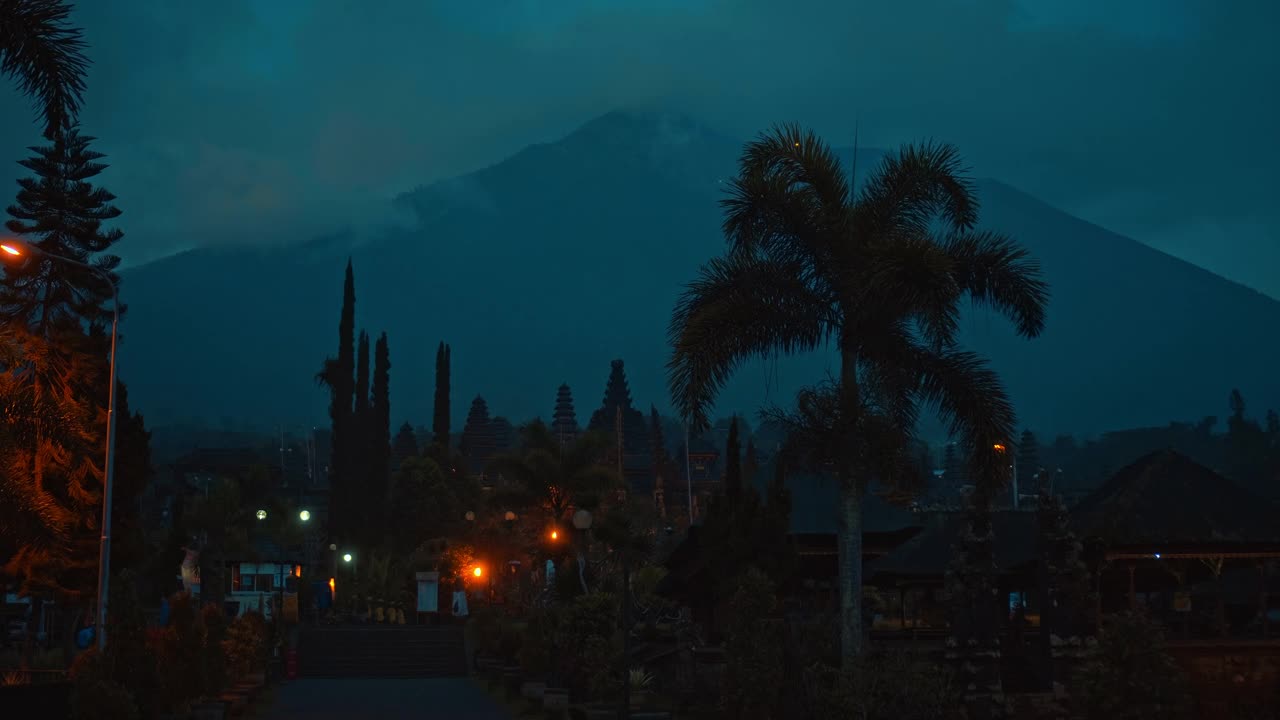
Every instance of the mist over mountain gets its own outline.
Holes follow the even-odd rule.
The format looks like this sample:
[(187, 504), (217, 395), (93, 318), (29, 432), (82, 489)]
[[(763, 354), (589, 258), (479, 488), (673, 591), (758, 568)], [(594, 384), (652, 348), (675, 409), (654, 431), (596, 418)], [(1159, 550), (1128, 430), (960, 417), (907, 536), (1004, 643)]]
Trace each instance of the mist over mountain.
[[(395, 203), (418, 218), (414, 227), (387, 229), (361, 244), (343, 233), (284, 248), (194, 250), (125, 271), (121, 297), (128, 305), (120, 374), (129, 383), (131, 400), (153, 425), (192, 419), (230, 419), (258, 427), (326, 425), (327, 394), (313, 379), (323, 359), (335, 351), (343, 269), (349, 253), (355, 265), (358, 326), (390, 335), (392, 424), (430, 418), (434, 349), (441, 339), (453, 345), (453, 423), (460, 425), (473, 396), (484, 395), (493, 413), (518, 421), (550, 413), (559, 383), (571, 384), (581, 420), (599, 405), (612, 358), (623, 358), (635, 404), (669, 411), (664, 368), (669, 351), (666, 330), (674, 300), (701, 264), (723, 250), (718, 201), (743, 144), (685, 118), (660, 113), (618, 112), (599, 117), (558, 142), (532, 146), (489, 168), (405, 193)], [(1280, 350), (1280, 337), (1260, 329), (1280, 327), (1280, 303), (1186, 262), (1068, 215), (999, 181), (983, 179), (981, 227), (1013, 234), (1040, 262), (1053, 291), (1046, 332), (1034, 341), (1019, 340), (1003, 319), (976, 307), (963, 320), (964, 344), (990, 358), (1017, 402), (1021, 423), (1045, 437), (1057, 432), (1085, 433), (1225, 413), (1227, 393), (1238, 386), (1254, 407), (1275, 406), (1280, 398), (1280, 377), (1271, 369)], [(750, 363), (725, 390), (716, 414), (753, 413), (764, 403), (786, 403), (801, 386), (819, 381), (836, 367), (825, 352), (802, 358)], [(859, 150), (858, 176), (869, 173), (881, 152)]]

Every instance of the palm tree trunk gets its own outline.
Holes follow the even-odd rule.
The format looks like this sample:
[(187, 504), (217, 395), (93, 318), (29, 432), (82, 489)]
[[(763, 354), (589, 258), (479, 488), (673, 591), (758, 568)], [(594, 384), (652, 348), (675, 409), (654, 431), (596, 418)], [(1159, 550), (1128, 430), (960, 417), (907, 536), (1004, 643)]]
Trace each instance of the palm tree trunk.
[[(840, 603), (841, 659), (844, 666), (849, 667), (862, 654), (863, 638), (862, 604), (862, 488), (852, 463), (841, 457), (838, 467), (842, 470), (841, 489), (840, 534), (837, 539), (838, 553), (838, 591)], [(850, 424), (861, 410), (859, 383), (857, 375), (857, 355), (846, 336), (842, 341), (840, 389), (843, 421)], [(847, 442), (850, 446), (857, 440), (851, 437)]]
[(838, 551), (838, 591), (840, 606), (841, 657), (843, 664), (847, 667), (862, 654), (863, 638), (862, 601), (862, 496), (857, 482), (850, 478), (845, 478), (841, 490), (841, 532), (837, 539)]

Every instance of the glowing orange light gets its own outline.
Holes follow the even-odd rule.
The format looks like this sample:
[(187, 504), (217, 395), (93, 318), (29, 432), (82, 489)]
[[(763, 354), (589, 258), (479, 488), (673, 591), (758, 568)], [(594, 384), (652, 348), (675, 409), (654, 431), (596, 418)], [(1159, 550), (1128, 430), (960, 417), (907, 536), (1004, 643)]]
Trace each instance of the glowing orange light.
[(0, 244), (0, 250), (3, 250), (4, 252), (14, 256), (21, 256), (23, 253), (16, 247), (12, 245), (6, 244)]
[(799, 142), (795, 142), (794, 145), (794, 147), (800, 147), (800, 143)]
[(328, 586), (332, 595), (335, 591), (336, 587), (335, 586), (335, 578), (331, 577), (328, 582)]
[(481, 577), (483, 572), (481, 566), (477, 566), (473, 568), (472, 574), (476, 577)]
[(558, 539), (558, 532), (554, 530), (553, 530), (550, 535), (551, 539), (554, 540)]
[(993, 449), (999, 452), (1003, 452), (1007, 449), (1006, 448), (1003, 444), (995, 444), (994, 446), (993, 444)]
[(294, 569), (294, 576), (300, 578), (302, 574), (302, 565), (297, 565)]

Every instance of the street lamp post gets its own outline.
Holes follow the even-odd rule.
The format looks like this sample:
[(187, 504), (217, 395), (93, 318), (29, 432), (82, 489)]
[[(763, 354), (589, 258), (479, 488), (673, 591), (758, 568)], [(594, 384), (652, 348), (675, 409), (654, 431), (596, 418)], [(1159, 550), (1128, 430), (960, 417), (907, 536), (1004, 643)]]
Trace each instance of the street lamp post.
[(7, 241), (0, 244), (0, 252), (6, 255), (19, 258), (26, 256), (47, 258), (57, 262), (91, 271), (105, 281), (112, 291), (112, 322), (110, 348), (107, 420), (107, 435), (104, 462), (104, 477), (96, 619), (96, 645), (99, 652), (104, 651), (107, 619), (106, 610), (109, 587), (109, 561), (113, 486), (114, 476), (116, 379), (119, 308), (118, 286), (110, 274), (100, 268), (66, 257), (46, 252), (35, 246), (24, 242)]

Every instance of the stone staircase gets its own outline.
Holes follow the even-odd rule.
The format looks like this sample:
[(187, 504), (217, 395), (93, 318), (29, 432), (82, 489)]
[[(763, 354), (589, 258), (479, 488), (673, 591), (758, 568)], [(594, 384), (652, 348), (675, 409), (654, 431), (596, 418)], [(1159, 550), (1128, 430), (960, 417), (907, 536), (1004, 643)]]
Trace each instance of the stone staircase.
[(462, 627), (372, 627), (338, 627), (306, 629), (301, 632), (298, 641), (299, 676), (306, 678), (333, 678), (350, 677), (373, 678), (434, 678), (467, 676), (468, 668)]

